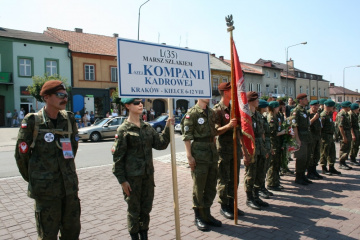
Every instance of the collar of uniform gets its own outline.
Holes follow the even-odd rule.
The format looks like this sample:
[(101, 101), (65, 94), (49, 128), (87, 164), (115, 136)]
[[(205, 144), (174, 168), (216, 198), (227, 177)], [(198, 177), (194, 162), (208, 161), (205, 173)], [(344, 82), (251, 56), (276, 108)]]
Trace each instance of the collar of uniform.
[[(133, 123), (128, 121), (128, 119), (125, 119), (124, 122), (124, 124), (128, 125), (129, 128), (134, 128), (132, 127), (139, 128), (138, 126)], [(140, 128), (146, 127), (146, 126), (145, 122), (141, 119), (140, 120)]]
[(230, 111), (229, 106), (226, 106), (222, 100), (219, 102), (219, 105), (226, 110)]
[[(195, 104), (195, 108), (199, 110), (204, 113), (205, 113), (204, 109), (203, 109), (197, 104)], [(208, 108), (208, 106), (205, 107)]]

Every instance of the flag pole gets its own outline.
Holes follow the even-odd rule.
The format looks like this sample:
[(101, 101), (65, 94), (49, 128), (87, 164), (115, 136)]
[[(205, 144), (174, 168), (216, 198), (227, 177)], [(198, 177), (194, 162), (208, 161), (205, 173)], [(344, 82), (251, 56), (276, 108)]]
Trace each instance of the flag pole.
[[(176, 162), (175, 142), (174, 135), (174, 127), (171, 123), (170, 126), (170, 137), (171, 157), (172, 176), (173, 188), (174, 209), (175, 220), (176, 240), (181, 240), (180, 229), (179, 206), (178, 195), (177, 173)], [(168, 102), (169, 118), (173, 118), (173, 100), (172, 98), (168, 98)]]
[[(232, 101), (231, 108), (231, 118), (232, 120), (235, 116), (236, 118), (235, 110), (235, 106), (234, 101), (236, 101), (236, 97), (235, 91), (236, 87), (234, 69), (233, 44), (233, 31), (235, 28), (233, 25), (233, 19), (232, 15), (230, 15), (226, 17), (225, 18), (228, 27), (227, 30), (230, 34), (230, 38), (231, 60), (231, 97)], [(238, 225), (238, 210), (237, 205), (238, 207), (237, 190), (238, 181), (237, 176), (238, 175), (237, 168), (238, 168), (237, 163), (237, 129), (235, 126), (233, 129), (233, 157), (234, 187), (234, 219), (234, 223)]]

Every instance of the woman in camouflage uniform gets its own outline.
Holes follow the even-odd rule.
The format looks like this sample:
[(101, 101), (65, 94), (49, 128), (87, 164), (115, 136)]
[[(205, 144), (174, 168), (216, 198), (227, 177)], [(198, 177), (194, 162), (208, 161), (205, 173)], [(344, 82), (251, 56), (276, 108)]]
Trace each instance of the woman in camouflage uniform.
[(147, 239), (147, 235), (149, 227), (150, 218), (149, 214), (151, 210), (154, 197), (154, 170), (152, 154), (152, 148), (159, 150), (166, 149), (170, 141), (169, 126), (170, 122), (174, 123), (173, 119), (167, 122), (164, 131), (159, 135), (154, 128), (140, 118), (143, 111), (143, 104), (140, 99), (128, 98), (122, 98), (121, 101), (129, 111), (129, 116), (117, 130), (115, 138), (115, 142), (111, 150), (113, 155), (113, 173), (117, 178), (123, 189), (124, 198), (128, 205), (127, 214), (127, 219), (128, 229), (132, 239), (139, 239), (139, 234), (141, 239)]
[(268, 189), (276, 191), (281, 191), (280, 182), (280, 178), (279, 171), (280, 173), (281, 149), (281, 136), (285, 134), (285, 130), (281, 130), (281, 126), (279, 123), (278, 115), (279, 109), (279, 103), (276, 101), (271, 101), (268, 108), (269, 112), (267, 118), (270, 128), (270, 138), (271, 142), (272, 150), (271, 149), (272, 156), (269, 169), (267, 173), (267, 181)]

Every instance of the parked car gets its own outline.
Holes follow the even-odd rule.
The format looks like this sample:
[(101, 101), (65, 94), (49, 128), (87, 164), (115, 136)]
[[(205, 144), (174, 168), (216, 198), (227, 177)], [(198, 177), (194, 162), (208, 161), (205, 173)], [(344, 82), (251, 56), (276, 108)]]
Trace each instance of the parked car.
[(97, 121), (92, 125), (88, 127), (80, 128), (78, 133), (79, 137), (79, 139), (86, 143), (87, 140), (91, 140), (93, 142), (97, 142), (102, 139), (107, 138), (114, 138), (116, 133), (117, 128), (119, 127), (127, 117), (110, 117), (108, 118), (104, 118)]
[[(168, 119), (168, 115), (162, 115), (158, 117), (155, 120), (147, 122), (159, 133), (163, 130), (166, 124), (166, 120)], [(175, 126), (182, 121), (180, 116), (175, 116)]]

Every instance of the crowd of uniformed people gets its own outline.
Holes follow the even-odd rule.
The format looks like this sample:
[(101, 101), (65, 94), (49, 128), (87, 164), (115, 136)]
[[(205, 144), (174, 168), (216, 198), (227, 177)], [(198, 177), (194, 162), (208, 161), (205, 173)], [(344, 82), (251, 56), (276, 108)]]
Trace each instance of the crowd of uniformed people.
[[(219, 197), (221, 215), (228, 219), (244, 215), (243, 211), (234, 206), (235, 199), (234, 175), (239, 183), (241, 158), (245, 166), (244, 181), (244, 189), (246, 193), (246, 206), (258, 210), (270, 206), (265, 200), (273, 196), (272, 191), (279, 191), (283, 189), (280, 176), (286, 174), (294, 174), (287, 166), (293, 150), (296, 160), (295, 171), (295, 183), (301, 185), (311, 184), (313, 180), (322, 179), (316, 168), (320, 163), (323, 175), (342, 174), (335, 169), (336, 152), (334, 135), (340, 136), (339, 169), (350, 170), (347, 160), (350, 155), (350, 165), (360, 165), (356, 161), (359, 145), (359, 107), (357, 103), (345, 102), (341, 104), (342, 109), (333, 121), (335, 101), (323, 99), (311, 101), (308, 110), (308, 100), (306, 94), (299, 94), (297, 98), (298, 104), (285, 106), (284, 102), (260, 100), (257, 92), (247, 92), (247, 99), (249, 106), (255, 146), (253, 156), (244, 146), (244, 133), (238, 120), (231, 115), (231, 83), (221, 83), (218, 87), (222, 100), (212, 108), (209, 107), (209, 99), (199, 99), (196, 105), (188, 110), (181, 121), (182, 135), (193, 182), (192, 200), (195, 218), (194, 223), (199, 230), (206, 231), (212, 226), (221, 228), (222, 222), (211, 215), (211, 207), (217, 193)], [(40, 93), (46, 105), (39, 112), (27, 114), (21, 124), (15, 151), (16, 162), (22, 176), (28, 183), (28, 196), (35, 200), (35, 215), (38, 239), (57, 239), (60, 230), (60, 239), (78, 239), (80, 234), (80, 201), (78, 197), (78, 180), (74, 160), (78, 147), (79, 139), (75, 116), (72, 112), (65, 111), (68, 97), (64, 83), (57, 80), (50, 80), (43, 85)], [(154, 172), (152, 149), (165, 149), (170, 141), (169, 125), (174, 123), (174, 118), (169, 119), (163, 132), (159, 134), (141, 118), (143, 107), (142, 99), (122, 98), (121, 102), (129, 112), (129, 116), (118, 129), (111, 151), (113, 156), (113, 173), (122, 187), (124, 199), (128, 205), (127, 214), (127, 224), (131, 239), (147, 239), (154, 194)], [(234, 152), (233, 134), (237, 135), (236, 152)], [(234, 161), (238, 163), (234, 171)]]

